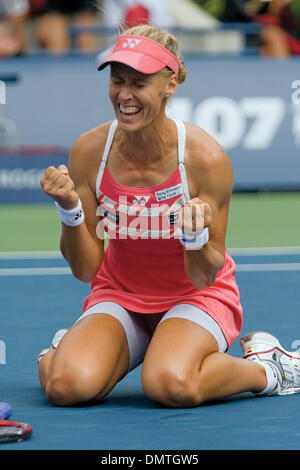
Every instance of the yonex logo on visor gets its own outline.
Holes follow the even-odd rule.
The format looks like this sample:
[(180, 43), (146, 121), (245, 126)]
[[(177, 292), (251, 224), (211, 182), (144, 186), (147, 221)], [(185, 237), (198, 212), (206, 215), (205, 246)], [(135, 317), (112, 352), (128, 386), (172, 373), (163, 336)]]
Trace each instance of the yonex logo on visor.
[(135, 39), (131, 39), (127, 38), (126, 39), (127, 42), (124, 42), (123, 44), (123, 48), (125, 48), (129, 46), (130, 48), (134, 48), (136, 45), (140, 43), (140, 40)]
[(144, 36), (126, 35), (118, 37), (114, 49), (108, 55), (98, 66), (98, 70), (102, 70), (104, 68), (110, 63), (117, 62), (125, 64), (145, 74), (150, 74), (158, 72), (168, 66), (177, 76), (179, 68), (179, 64), (177, 58), (171, 52), (158, 42)]

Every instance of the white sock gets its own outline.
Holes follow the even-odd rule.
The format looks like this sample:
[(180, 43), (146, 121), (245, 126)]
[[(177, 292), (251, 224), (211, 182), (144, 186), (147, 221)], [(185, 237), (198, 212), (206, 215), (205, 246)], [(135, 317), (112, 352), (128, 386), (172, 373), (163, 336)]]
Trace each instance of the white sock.
[(46, 349), (42, 350), (38, 356), (38, 362), (40, 362), (40, 360), (44, 357), (46, 353), (50, 351), (49, 347), (48, 349)]
[(64, 335), (67, 331), (67, 329), (60, 329), (62, 330), (58, 330), (54, 336), (53, 340), (52, 341), (51, 347), (42, 351), (41, 352), (38, 356), (38, 362), (42, 359), (47, 352), (51, 350), (56, 350), (60, 341)]
[(270, 393), (275, 390), (279, 380), (279, 373), (277, 370), (276, 366), (274, 366), (269, 363), (261, 361), (259, 364), (262, 365), (265, 369), (267, 381), (267, 385), (265, 389), (261, 392), (256, 395), (264, 395)]

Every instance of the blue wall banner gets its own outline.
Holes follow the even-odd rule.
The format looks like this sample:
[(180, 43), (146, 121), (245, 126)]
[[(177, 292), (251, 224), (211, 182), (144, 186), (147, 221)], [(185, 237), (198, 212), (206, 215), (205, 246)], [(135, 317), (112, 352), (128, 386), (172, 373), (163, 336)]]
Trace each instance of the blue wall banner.
[[(207, 57), (185, 54), (184, 59), (188, 73), (186, 82), (178, 87), (178, 93), (168, 104), (168, 114), (196, 124), (212, 135), (225, 148), (232, 163), (235, 174), (235, 190), (300, 189), (300, 63), (298, 58), (279, 60), (264, 59), (256, 56), (242, 57)], [(57, 58), (38, 56), (0, 60), (0, 76), (17, 77), (7, 83), (0, 99), (0, 145), (48, 146), (60, 146), (69, 148), (80, 134), (101, 123), (115, 118), (108, 96), (109, 69), (98, 73), (96, 58), (71, 56)], [(11, 195), (6, 197), (5, 193), (16, 190), (14, 199), (22, 201), (34, 190), (28, 187), (38, 179), (38, 174), (52, 159), (46, 156), (0, 157), (0, 203), (11, 199)], [(8, 189), (19, 185), (23, 190)], [(45, 200), (41, 195), (36, 200)], [(55, 161), (59, 160), (58, 156), (53, 156)]]
[(50, 203), (50, 198), (43, 191), (40, 185), (40, 181), (46, 168), (51, 165), (57, 166), (61, 164), (67, 164), (69, 158), (65, 156), (43, 156), (39, 155), (29, 156), (13, 156), (0, 156), (0, 203), (37, 203), (35, 202)]

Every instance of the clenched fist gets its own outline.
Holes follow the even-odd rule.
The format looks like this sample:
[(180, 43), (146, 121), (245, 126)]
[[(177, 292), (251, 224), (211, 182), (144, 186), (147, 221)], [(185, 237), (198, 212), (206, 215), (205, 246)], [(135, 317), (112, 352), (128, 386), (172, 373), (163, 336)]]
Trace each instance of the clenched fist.
[(67, 210), (72, 209), (76, 207), (78, 203), (79, 197), (75, 190), (75, 185), (71, 178), (70, 179), (68, 168), (64, 165), (59, 165), (57, 168), (53, 166), (48, 167), (45, 172), (44, 175), (40, 181), (40, 184), (45, 193), (51, 197), (63, 208)]
[(212, 219), (212, 213), (210, 205), (196, 197), (186, 202), (180, 210), (179, 214), (178, 227), (187, 235), (196, 235), (201, 233), (203, 229), (210, 226)]

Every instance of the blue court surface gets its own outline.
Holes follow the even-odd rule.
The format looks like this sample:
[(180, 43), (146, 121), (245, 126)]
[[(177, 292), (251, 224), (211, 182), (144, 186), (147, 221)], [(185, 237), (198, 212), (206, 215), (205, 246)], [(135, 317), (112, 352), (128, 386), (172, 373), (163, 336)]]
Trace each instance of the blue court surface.
[[(31, 423), (34, 435), (28, 441), (0, 445), (0, 450), (137, 450), (141, 449), (156, 450), (285, 450), (300, 449), (300, 395), (265, 397), (256, 397), (251, 394), (243, 394), (218, 402), (191, 409), (169, 409), (152, 402), (143, 393), (140, 380), (141, 367), (129, 373), (100, 405), (58, 408), (49, 403), (40, 388), (37, 371), (37, 354), (49, 345), (55, 332), (61, 328), (69, 328), (81, 313), (82, 301), (89, 291), (89, 286), (78, 281), (73, 278), (64, 260), (57, 253), (1, 253), (0, 258), (1, 311), (0, 352), (0, 401), (10, 402), (14, 410), (11, 419)], [(241, 335), (254, 330), (266, 330), (277, 336), (285, 349), (294, 350), (300, 345), (300, 249), (289, 250), (231, 251), (237, 265), (237, 276), (244, 308), (244, 322)], [(238, 339), (229, 352), (236, 357), (241, 355)]]

